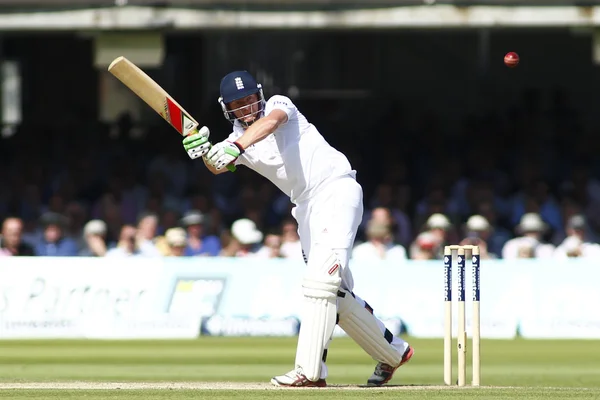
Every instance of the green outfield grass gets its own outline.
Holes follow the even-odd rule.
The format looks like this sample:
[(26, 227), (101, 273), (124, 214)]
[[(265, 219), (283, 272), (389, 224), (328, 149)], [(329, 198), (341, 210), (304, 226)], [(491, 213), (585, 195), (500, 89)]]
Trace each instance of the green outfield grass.
[[(202, 382), (228, 382), (267, 383), (272, 376), (286, 372), (293, 366), (296, 338), (212, 338), (208, 337), (195, 340), (161, 341), (0, 341), (0, 387), (16, 383), (47, 382), (35, 389), (4, 389), (0, 391), (0, 398), (55, 398), (118, 399), (153, 398), (157, 399), (222, 398), (324, 398), (373, 398), (383, 399), (401, 397), (437, 399), (496, 398), (518, 397), (524, 399), (600, 398), (600, 341), (482, 340), (482, 388), (450, 389), (439, 387), (442, 383), (442, 340), (408, 339), (415, 349), (413, 360), (399, 370), (391, 384), (400, 387), (385, 390), (355, 387), (365, 383), (376, 364), (350, 340), (339, 338), (334, 341), (329, 352), (328, 366), (330, 371), (329, 384), (353, 386), (322, 390), (267, 390), (268, 386), (228, 389), (210, 390), (198, 384)], [(123, 382), (121, 389), (91, 385), (95, 382)], [(76, 382), (77, 389), (51, 388), (58, 382)], [(170, 383), (172, 391), (152, 386), (152, 382)], [(136, 383), (139, 387), (133, 389), (127, 384)]]

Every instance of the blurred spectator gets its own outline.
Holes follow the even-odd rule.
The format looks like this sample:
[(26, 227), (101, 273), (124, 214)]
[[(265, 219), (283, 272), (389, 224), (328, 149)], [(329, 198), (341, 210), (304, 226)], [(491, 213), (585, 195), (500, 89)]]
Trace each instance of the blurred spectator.
[(205, 217), (200, 211), (192, 210), (185, 214), (179, 223), (187, 230), (187, 244), (184, 255), (189, 256), (196, 256), (200, 255), (211, 256), (218, 256), (221, 249), (220, 239), (215, 236), (206, 234), (204, 226), (205, 226)]
[(23, 222), (18, 218), (14, 218), (10, 217), (5, 219), (2, 225), (2, 228), (0, 232), (0, 256), (34, 256), (34, 251), (32, 247), (22, 241)]
[(553, 255), (558, 258), (577, 257), (596, 258), (596, 259), (600, 258), (600, 245), (592, 242), (588, 240), (588, 235), (586, 232), (588, 228), (584, 215), (575, 215), (570, 218), (567, 223), (567, 236), (563, 242), (557, 247)]
[(480, 202), (478, 209), (478, 213), (487, 220), (490, 226), (490, 231), (486, 240), (488, 250), (490, 253), (500, 257), (502, 253), (502, 250), (507, 241), (513, 237), (510, 231), (505, 228), (498, 223), (496, 210), (493, 203), (489, 201)]
[(389, 226), (393, 229), (395, 222), (393, 218), (392, 214), (389, 208), (385, 207), (375, 207), (370, 213), (369, 219), (367, 220), (367, 224), (371, 221), (375, 221)]
[(24, 193), (21, 198), (19, 212), (24, 224), (23, 240), (31, 244), (36, 243), (41, 236), (41, 232), (38, 231), (37, 226), (38, 218), (44, 208), (43, 203), (41, 189), (34, 185), (29, 184), (24, 187)]
[(483, 259), (494, 259), (498, 258), (497, 255), (488, 252), (487, 243), (480, 238), (476, 237), (467, 237), (460, 242), (459, 245), (464, 246), (470, 245), (471, 246), (479, 246), (480, 258)]
[(148, 188), (139, 181), (138, 167), (132, 157), (124, 157), (121, 162), (118, 168), (121, 182), (121, 216), (124, 222), (130, 224), (135, 223), (137, 217), (143, 209), (148, 195)]
[(559, 204), (551, 194), (548, 184), (542, 180), (536, 180), (527, 187), (523, 191), (516, 194), (513, 199), (511, 221), (515, 226), (523, 215), (528, 212), (537, 212), (543, 220), (547, 222), (552, 230), (559, 230), (562, 224)]
[(187, 212), (193, 211), (197, 211), (205, 215), (211, 212), (212, 206), (212, 202), (209, 193), (201, 188), (195, 187), (192, 189), (190, 189), (190, 193), (182, 202), (182, 211)]
[(595, 232), (600, 233), (600, 181), (599, 177), (594, 177), (590, 176), (590, 169), (584, 165), (575, 165), (572, 169), (571, 175), (561, 185), (561, 189), (564, 195), (570, 197), (582, 206), (583, 212), (590, 226)]
[(393, 185), (387, 184), (382, 184), (377, 186), (375, 195), (370, 203), (372, 210), (365, 210), (361, 227), (361, 231), (366, 231), (368, 222), (372, 219), (384, 218), (389, 219), (389, 223), (395, 238), (396, 242), (406, 245), (410, 243), (412, 231), (412, 225), (410, 219), (406, 213), (411, 194), (410, 189), (406, 184), (398, 187), (395, 193)]
[[(443, 169), (437, 172), (442, 175), (443, 184), (440, 185), (448, 188), (448, 197), (449, 203), (455, 205), (457, 211), (462, 215), (467, 215), (471, 212), (468, 193), (473, 186), (472, 182), (465, 176), (464, 171), (465, 167), (460, 157), (450, 156), (439, 163), (443, 165)], [(469, 148), (469, 154), (467, 159), (471, 160), (475, 157), (479, 157), (480, 152), (473, 148)]]
[(168, 229), (165, 233), (165, 239), (168, 246), (168, 252), (165, 256), (175, 256), (180, 257), (185, 255), (185, 251), (187, 243), (186, 236), (186, 231), (182, 228), (177, 227)]
[(254, 221), (244, 218), (235, 221), (232, 225), (231, 230), (231, 239), (227, 246), (223, 248), (219, 255), (229, 257), (238, 257), (253, 256), (258, 250), (263, 239), (263, 234), (257, 227)]
[(394, 234), (395, 242), (405, 247), (409, 246), (413, 237), (411, 217), (409, 215), (409, 206), (411, 201), (412, 191), (410, 185), (406, 184), (402, 184), (397, 187), (394, 203), (392, 210), (397, 227)]
[(454, 216), (459, 215), (459, 206), (448, 199), (447, 194), (441, 182), (432, 182), (427, 196), (417, 203), (415, 213), (416, 211), (416, 225), (418, 226), (422, 225), (423, 218), (434, 215), (444, 215), (445, 219), (449, 219), (446, 215)]
[(73, 239), (76, 243), (78, 248), (82, 248), (84, 245), (83, 236), (83, 229), (85, 224), (88, 219), (87, 216), (87, 212), (83, 204), (73, 201), (67, 204), (65, 208), (65, 214), (68, 223), (65, 232), (65, 236)]
[(252, 220), (259, 228), (261, 225), (267, 204), (264, 204), (261, 200), (256, 186), (252, 184), (248, 184), (240, 188), (240, 192), (238, 196), (238, 203), (237, 207), (239, 215), (244, 219)]
[(83, 233), (85, 245), (79, 253), (80, 256), (95, 257), (101, 257), (106, 255), (107, 251), (106, 237), (107, 231), (106, 224), (101, 220), (91, 220), (84, 226)]
[(187, 167), (179, 147), (173, 146), (168, 146), (152, 160), (148, 166), (148, 176), (152, 179), (157, 176), (168, 177), (168, 180), (165, 180), (165, 191), (170, 195), (177, 197), (181, 197), (187, 184)]
[(219, 253), (219, 257), (234, 257), (240, 246), (239, 242), (235, 239), (231, 233), (231, 231), (226, 229), (222, 232), (220, 236), (220, 240), (222, 245), (221, 251)]
[(121, 257), (138, 256), (142, 255), (138, 247), (137, 242), (137, 230), (135, 226), (126, 224), (122, 227), (117, 245), (113, 248), (109, 249), (106, 254), (107, 257)]
[(45, 212), (48, 213), (63, 214), (65, 211), (65, 207), (64, 200), (60, 195), (56, 194), (52, 196), (51, 196), (48, 201), (48, 205), (46, 208)]
[(393, 242), (393, 236), (389, 225), (385, 223), (375, 220), (371, 220), (368, 224), (366, 233), (367, 241), (354, 247), (351, 258), (356, 261), (382, 260), (403, 261), (407, 259), (406, 251), (404, 247)]
[(78, 252), (77, 246), (74, 240), (64, 236), (64, 230), (68, 222), (66, 217), (60, 214), (52, 212), (47, 212), (41, 216), (41, 223), (43, 227), (43, 236), (38, 242), (35, 247), (35, 254), (38, 256), (76, 256)]
[[(106, 196), (96, 203), (97, 211), (92, 213), (92, 218), (102, 220), (107, 224), (107, 242), (117, 242), (119, 239), (121, 228), (123, 225), (123, 220), (119, 206), (111, 196)], [(135, 221), (131, 221), (133, 224)]]
[(481, 258), (499, 258), (496, 254), (489, 252), (488, 248), (487, 241), (491, 235), (493, 229), (485, 217), (478, 215), (472, 215), (467, 221), (465, 225), (465, 238), (461, 241), (460, 245), (475, 245), (480, 247)]
[(578, 236), (568, 236), (557, 249), (553, 255), (557, 258), (593, 258), (598, 259), (600, 256), (600, 244), (584, 243)]
[[(561, 228), (553, 233), (551, 240), (552, 244), (559, 245), (567, 237), (567, 233), (569, 221), (573, 216), (581, 214), (583, 217), (583, 211), (581, 206), (575, 201), (572, 198), (566, 197), (562, 199), (561, 204), (562, 224)], [(588, 239), (596, 237), (593, 232), (586, 222), (586, 235)]]
[(464, 229), (464, 233), (465, 237), (474, 237), (482, 239), (487, 240), (491, 234), (492, 228), (487, 219), (480, 215), (473, 215), (466, 221)]
[(160, 214), (161, 210), (166, 209), (179, 209), (180, 205), (180, 197), (176, 196), (167, 190), (170, 178), (160, 173), (156, 172), (148, 175), (147, 186), (148, 191), (145, 206), (145, 211), (149, 213)]
[[(371, 212), (367, 212), (363, 220), (367, 221), (364, 227), (365, 231), (369, 220), (379, 221), (390, 226), (391, 231), (394, 237), (394, 242), (402, 244), (410, 243), (412, 228), (411, 222), (407, 215), (398, 208), (388, 208), (383, 206), (374, 208)], [(406, 197), (410, 195), (406, 192), (406, 188), (403, 189), (399, 189), (398, 198), (396, 199), (400, 202), (409, 200)], [(400, 196), (405, 196), (402, 200)]]
[[(449, 238), (449, 232), (452, 227), (452, 224), (446, 215), (439, 213), (433, 213), (427, 220), (424, 227), (434, 240), (433, 248), (429, 250), (429, 244), (424, 245), (428, 253), (430, 250), (434, 256), (433, 259), (443, 259), (443, 247), (450, 242), (455, 240)], [(430, 239), (430, 236), (423, 236), (419, 235), (411, 245), (410, 250), (411, 258), (414, 258), (412, 254), (422, 254), (422, 247), (418, 242), (419, 237), (425, 243), (429, 243)]]
[(157, 215), (153, 213), (147, 213), (142, 215), (138, 222), (137, 233), (137, 246), (141, 254), (145, 256), (159, 256), (160, 253), (154, 241), (156, 237), (157, 233), (159, 220)]
[(162, 212), (160, 216), (160, 220), (158, 228), (158, 233), (165, 234), (168, 229), (173, 228), (178, 226), (179, 218), (179, 214), (177, 210), (171, 209), (167, 209)]
[(281, 250), (280, 250), (282, 257), (296, 259), (296, 258), (301, 259), (303, 258), (302, 252), (302, 248), (300, 240), (298, 233), (298, 229), (297, 222), (292, 219), (285, 219), (282, 224), (282, 231), (281, 240), (282, 238)]
[(255, 256), (265, 258), (283, 258), (281, 251), (281, 247), (282, 243), (281, 236), (275, 233), (270, 233), (265, 236), (264, 243), (256, 253)]
[(189, 199), (185, 199), (185, 203), (182, 207), (183, 211), (188, 212), (198, 212), (203, 215), (204, 220), (202, 230), (202, 235), (219, 235), (223, 229), (222, 214), (220, 209), (214, 206), (209, 194), (201, 189), (197, 188), (192, 190)]
[(430, 232), (426, 231), (419, 234), (411, 247), (410, 252), (410, 258), (416, 260), (433, 260), (437, 258), (439, 251), (439, 244), (438, 239), (435, 235)]
[(542, 242), (542, 237), (548, 226), (543, 222), (538, 213), (528, 213), (523, 215), (518, 226), (516, 228), (518, 234), (523, 235), (507, 241), (502, 251), (502, 256), (504, 259), (527, 258), (547, 258), (551, 257), (554, 251), (554, 246), (550, 244), (546, 244)]
[(39, 242), (43, 236), (43, 230), (39, 223), (39, 218), (31, 218), (29, 219), (22, 219), (23, 226), (22, 235), (22, 239), (23, 243), (27, 243), (29, 245), (33, 248), (35, 247), (35, 244)]
[(429, 217), (425, 225), (428, 230), (437, 237), (437, 241), (442, 245), (447, 244), (449, 235), (449, 232), (452, 227), (450, 221), (446, 215), (439, 213), (435, 213)]

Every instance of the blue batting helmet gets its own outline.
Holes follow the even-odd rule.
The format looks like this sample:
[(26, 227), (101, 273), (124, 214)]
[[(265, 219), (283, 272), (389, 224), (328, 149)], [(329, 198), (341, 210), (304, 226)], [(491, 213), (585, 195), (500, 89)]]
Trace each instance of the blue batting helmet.
[[(240, 71), (235, 71), (228, 74), (221, 80), (220, 89), (220, 96), (218, 100), (224, 113), (226, 119), (233, 123), (239, 119), (234, 116), (233, 110), (228, 109), (227, 104), (231, 102), (258, 93), (260, 108), (257, 113), (257, 117), (260, 118), (260, 115), (264, 109), (265, 102), (262, 87), (249, 72), (242, 70)], [(241, 121), (240, 121), (245, 126), (250, 125)]]
[(220, 95), (224, 103), (228, 103), (259, 92), (260, 90), (260, 86), (251, 74), (246, 71), (235, 71), (226, 75), (222, 80), (220, 86)]

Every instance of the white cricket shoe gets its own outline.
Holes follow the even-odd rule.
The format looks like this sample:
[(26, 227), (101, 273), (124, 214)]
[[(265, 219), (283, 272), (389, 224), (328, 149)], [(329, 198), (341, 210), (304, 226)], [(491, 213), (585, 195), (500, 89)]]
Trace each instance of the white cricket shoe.
[(272, 378), (270, 382), (275, 386), (294, 387), (326, 387), (326, 379), (320, 379), (316, 381), (309, 381), (303, 373), (300, 367), (292, 370), (284, 375), (277, 376)]

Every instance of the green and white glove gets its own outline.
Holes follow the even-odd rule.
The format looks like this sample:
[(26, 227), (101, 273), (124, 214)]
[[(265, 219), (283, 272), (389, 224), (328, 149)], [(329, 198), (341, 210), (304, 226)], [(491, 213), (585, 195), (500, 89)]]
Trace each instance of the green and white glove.
[(235, 161), (244, 151), (238, 143), (232, 142), (226, 140), (216, 144), (211, 148), (206, 157), (206, 162), (217, 170), (220, 170), (224, 167), (228, 167), (231, 171), (234, 166), (233, 164)]
[(183, 145), (188, 155), (192, 159), (199, 158), (205, 156), (211, 148), (211, 144), (208, 139), (210, 134), (209, 127), (204, 126), (196, 133), (188, 136), (183, 139)]

